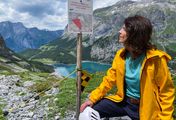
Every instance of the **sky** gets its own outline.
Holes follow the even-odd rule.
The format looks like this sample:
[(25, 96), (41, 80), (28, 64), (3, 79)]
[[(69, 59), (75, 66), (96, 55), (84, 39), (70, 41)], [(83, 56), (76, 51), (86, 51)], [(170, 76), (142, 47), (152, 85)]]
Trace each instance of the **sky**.
[[(0, 0), (0, 22), (5, 21), (18, 22), (22, 22), (27, 28), (36, 27), (40, 29), (53, 30), (55, 30), (64, 29), (68, 22), (67, 17), (68, 19), (67, 10), (68, 7), (67, 2), (69, 0)], [(115, 4), (115, 3), (119, 1), (120, 0), (93, 0), (93, 8), (94, 10), (98, 8), (104, 7)]]

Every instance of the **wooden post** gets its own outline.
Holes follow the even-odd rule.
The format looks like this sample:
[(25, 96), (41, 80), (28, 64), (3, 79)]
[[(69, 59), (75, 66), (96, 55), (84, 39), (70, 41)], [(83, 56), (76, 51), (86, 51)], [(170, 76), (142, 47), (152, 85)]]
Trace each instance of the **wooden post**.
[(79, 118), (80, 109), (81, 99), (81, 72), (82, 66), (81, 62), (82, 58), (82, 33), (78, 33), (77, 38), (77, 80), (76, 84), (77, 90), (76, 105), (77, 109), (76, 110), (76, 120), (80, 119)]

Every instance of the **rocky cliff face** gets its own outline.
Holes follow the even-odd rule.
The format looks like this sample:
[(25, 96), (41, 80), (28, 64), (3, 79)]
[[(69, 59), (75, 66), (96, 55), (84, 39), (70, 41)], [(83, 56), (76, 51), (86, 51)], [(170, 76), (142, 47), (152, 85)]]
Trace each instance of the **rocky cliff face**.
[[(176, 46), (176, 26), (175, 22), (176, 18), (176, 2), (168, 0), (153, 0), (137, 2), (133, 1), (124, 1), (122, 0), (111, 6), (104, 8), (98, 9), (94, 11), (93, 27), (94, 27), (93, 35), (83, 35), (83, 60), (91, 60), (103, 62), (111, 63), (116, 51), (122, 47), (117, 41), (118, 37), (118, 32), (123, 24), (124, 19), (129, 16), (135, 15), (136, 14), (144, 16), (150, 19), (154, 27), (153, 42), (157, 45), (159, 49), (162, 49), (166, 51), (174, 57), (176, 56), (175, 54), (176, 50), (174, 46)], [(67, 33), (67, 30), (65, 30), (64, 34), (61, 38), (54, 42), (45, 46), (40, 49), (40, 53), (36, 54), (34, 58), (48, 58), (60, 62), (61, 54), (64, 55), (70, 56), (75, 59), (76, 53), (76, 35)], [(46, 57), (47, 51), (42, 48), (52, 48), (52, 53), (59, 57), (57, 58), (50, 55)], [(62, 54), (64, 49), (68, 54)], [(70, 63), (66, 58), (64, 62)], [(65, 58), (67, 57), (62, 57)]]
[(6, 47), (5, 41), (4, 40), (2, 36), (0, 34), (0, 55), (2, 59), (2, 56), (5, 60), (6, 58), (6, 61), (16, 61), (21, 60), (19, 57), (15, 56), (15, 53)]
[(48, 65), (44, 65), (43, 63), (37, 62), (32, 62), (25, 59), (21, 57), (14, 52), (10, 49), (7, 47), (6, 46), (5, 42), (2, 36), (0, 34), (0, 73), (5, 71), (16, 72), (20, 72), (29, 71), (27, 70), (32, 71), (39, 71), (52, 72), (54, 71), (53, 67)]
[(168, 52), (173, 56), (174, 50), (171, 44), (176, 45), (175, 41), (176, 37), (174, 32), (176, 29), (176, 24), (175, 26), (174, 22), (176, 19), (176, 7), (174, 4), (167, 1), (160, 1), (155, 0), (155, 1), (142, 2), (126, 1), (121, 1), (112, 6), (94, 11), (95, 24), (94, 25), (94, 37), (91, 52), (91, 58), (94, 58), (103, 61), (111, 61), (116, 50), (120, 48), (121, 46), (117, 42), (118, 31), (122, 25), (125, 18), (136, 14), (144, 16), (150, 19), (154, 27), (153, 42), (154, 43), (158, 46), (158, 48), (162, 49)]
[(5, 49), (6, 47), (5, 43), (2, 36), (0, 34), (0, 49)]
[(6, 22), (0, 22), (0, 32), (1, 34), (4, 38), (7, 46), (11, 49), (18, 52), (18, 51), (22, 51), (28, 48), (33, 48), (31, 49), (37, 48), (41, 47), (40, 46), (45, 44), (49, 42), (58, 38), (63, 32), (63, 30), (53, 31), (44, 30), (40, 30), (37, 28), (27, 28), (21, 23), (20, 22), (16, 23), (12, 23), (8, 21), (4, 21)]

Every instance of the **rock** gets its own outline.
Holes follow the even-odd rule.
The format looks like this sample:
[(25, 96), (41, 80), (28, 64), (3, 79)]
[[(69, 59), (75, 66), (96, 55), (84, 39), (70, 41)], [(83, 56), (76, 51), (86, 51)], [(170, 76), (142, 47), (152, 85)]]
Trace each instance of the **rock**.
[(109, 118), (109, 120), (130, 120), (132, 119), (127, 116), (122, 116), (124, 117), (119, 117)]
[(54, 102), (57, 102), (58, 100), (58, 98), (56, 98), (55, 97)]
[(34, 97), (35, 100), (39, 100), (40, 98), (40, 96), (38, 95)]
[(67, 111), (65, 116), (67, 116), (63, 119), (66, 120), (75, 120), (75, 118), (76, 112), (68, 110), (69, 111)]
[(22, 98), (23, 101), (27, 101), (31, 99), (34, 95), (35, 94), (29, 93), (24, 96)]
[[(6, 105), (3, 109), (3, 115), (6, 116), (7, 119), (12, 120), (43, 120), (43, 117), (46, 116), (47, 112), (45, 111), (48, 106), (49, 99), (46, 100), (45, 104), (43, 104), (39, 103), (39, 96), (33, 97), (36, 93), (33, 93), (25, 87), (32, 85), (34, 83), (29, 81), (20, 86), (17, 86), (16, 83), (21, 82), (21, 80), (19, 76), (15, 75), (10, 75), (12, 76), (1, 76), (0, 83), (0, 98), (2, 98), (2, 101), (1, 99), (0, 103)], [(51, 94), (52, 92), (54, 90), (51, 90)]]
[(52, 87), (51, 89), (45, 92), (47, 95), (55, 95), (59, 93), (59, 89), (57, 88)]
[(0, 95), (2, 95), (6, 96), (8, 93), (9, 92), (8, 89), (0, 89)]
[(32, 118), (34, 114), (33, 112), (30, 112), (26, 115), (31, 118)]
[(6, 116), (10, 113), (7, 111), (3, 111), (3, 115)]
[(27, 81), (23, 83), (24, 88), (25, 87), (29, 87), (35, 84), (33, 81)]
[(0, 80), (3, 80), (5, 77), (5, 75), (0, 75)]
[(57, 78), (63, 78), (63, 76), (62, 76), (57, 72), (56, 71), (52, 73), (51, 72), (50, 76), (55, 76)]
[(21, 120), (33, 120), (30, 118), (24, 118)]
[(60, 117), (59, 116), (55, 116), (55, 120), (59, 120)]

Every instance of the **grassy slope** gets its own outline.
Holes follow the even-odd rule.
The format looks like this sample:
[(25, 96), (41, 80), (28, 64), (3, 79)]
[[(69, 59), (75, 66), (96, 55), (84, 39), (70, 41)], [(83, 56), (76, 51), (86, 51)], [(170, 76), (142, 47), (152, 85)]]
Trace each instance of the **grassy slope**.
[[(75, 111), (76, 109), (76, 80), (74, 79), (67, 79), (61, 83), (60, 88), (60, 92), (57, 96), (58, 100), (57, 105), (59, 109), (59, 112), (61, 112), (61, 115), (64, 116), (66, 111), (68, 110), (72, 110)], [(81, 97), (82, 100), (85, 100), (86, 99), (88, 94), (94, 89), (95, 89), (96, 85), (97, 87), (101, 81), (104, 74), (105, 73), (98, 73), (94, 75), (92, 75), (92, 79), (90, 80), (88, 85), (85, 89)]]
[[(39, 61), (45, 63), (75, 63), (76, 61), (76, 41), (75, 39), (67, 40), (68, 38), (66, 39), (59, 39), (48, 44), (43, 46), (36, 50), (32, 50), (30, 49), (20, 53), (19, 54), (27, 59), (30, 59), (34, 61)], [(83, 60), (90, 60), (90, 55), (91, 47), (83, 47), (83, 52), (82, 56)], [(84, 41), (88, 41), (90, 39), (86, 38), (85, 37)]]

